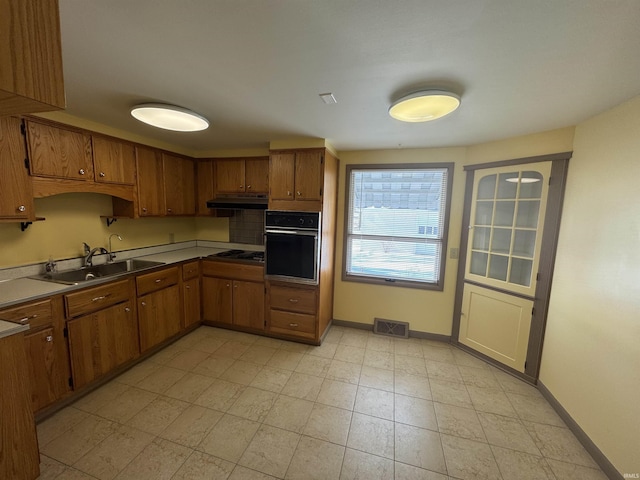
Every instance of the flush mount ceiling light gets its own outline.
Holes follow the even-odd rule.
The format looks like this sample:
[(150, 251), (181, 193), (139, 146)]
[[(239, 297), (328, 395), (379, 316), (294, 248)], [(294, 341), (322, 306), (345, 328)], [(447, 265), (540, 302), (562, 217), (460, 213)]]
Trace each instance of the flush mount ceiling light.
[(158, 128), (181, 132), (191, 132), (204, 130), (208, 128), (209, 124), (208, 120), (202, 116), (184, 108), (172, 105), (152, 103), (138, 105), (132, 108), (131, 115), (135, 118), (140, 121)]
[(520, 178), (514, 177), (515, 178), (510, 178), (506, 179), (507, 182), (516, 183), (521, 183), (525, 184), (530, 183), (535, 183), (541, 181), (541, 179), (540, 178), (528, 177), (524, 177)]
[(394, 102), (389, 109), (389, 115), (398, 120), (406, 122), (422, 122), (434, 120), (442, 117), (456, 110), (460, 104), (460, 97), (453, 93), (440, 90), (423, 90), (407, 95)]

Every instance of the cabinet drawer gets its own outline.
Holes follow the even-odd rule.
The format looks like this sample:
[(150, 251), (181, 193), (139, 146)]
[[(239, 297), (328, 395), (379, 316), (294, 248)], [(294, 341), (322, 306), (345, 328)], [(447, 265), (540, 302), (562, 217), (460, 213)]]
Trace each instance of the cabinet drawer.
[(228, 262), (211, 260), (211, 261), (203, 261), (203, 275), (208, 276), (221, 277), (233, 279), (255, 281), (260, 282), (264, 282), (264, 267), (261, 265), (252, 265), (240, 263)]
[(199, 261), (194, 261), (196, 262), (191, 262), (187, 263), (182, 266), (182, 276), (183, 280), (187, 280), (198, 277), (200, 272), (199, 265)]
[(316, 290), (295, 288), (272, 285), (270, 289), (270, 307), (272, 308), (311, 314), (316, 314)]
[(77, 317), (77, 316), (103, 309), (112, 305), (129, 300), (130, 296), (130, 284), (128, 280), (123, 280), (106, 285), (88, 289), (75, 293), (68, 294), (64, 296), (67, 315), (67, 318)]
[(46, 326), (52, 323), (52, 318), (51, 300), (49, 299), (40, 302), (24, 305), (4, 310), (0, 312), (0, 319), (23, 324), (29, 324), (31, 330)]
[(270, 310), (270, 330), (271, 332), (297, 336), (308, 338), (315, 338), (316, 322), (315, 316), (311, 315), (275, 310)]
[(154, 291), (176, 284), (178, 281), (179, 276), (178, 267), (174, 267), (138, 276), (136, 280), (137, 291), (138, 297)]

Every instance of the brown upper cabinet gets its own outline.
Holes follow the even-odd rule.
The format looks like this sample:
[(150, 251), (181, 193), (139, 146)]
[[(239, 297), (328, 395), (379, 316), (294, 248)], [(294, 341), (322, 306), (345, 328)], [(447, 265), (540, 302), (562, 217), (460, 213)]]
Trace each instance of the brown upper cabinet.
[(165, 209), (164, 176), (162, 165), (162, 157), (160, 152), (150, 148), (140, 147), (136, 147), (137, 184), (138, 186), (138, 212), (139, 216), (159, 216), (164, 215)]
[(29, 162), (31, 175), (85, 181), (93, 181), (91, 138), (87, 132), (71, 128), (64, 128), (37, 122), (27, 119), (26, 121)]
[(216, 159), (215, 187), (216, 194), (236, 194), (240, 193), (247, 194), (267, 194), (269, 189), (269, 157), (256, 157), (254, 158), (242, 158)]
[(16, 114), (56, 110), (65, 108), (60, 26), (58, 0), (0, 0), (0, 77), (0, 115)]
[(123, 184), (130, 185), (135, 185), (135, 147), (131, 144), (121, 142), (110, 138), (93, 135), (92, 139), (95, 182)]
[(195, 215), (195, 181), (194, 162), (190, 159), (167, 154), (151, 148), (143, 147), (136, 147), (136, 157), (138, 184), (138, 216)]
[(166, 215), (195, 215), (195, 180), (194, 163), (191, 159), (162, 153), (164, 176), (165, 193), (166, 209)]
[(214, 198), (214, 161), (210, 159), (198, 160), (196, 163), (196, 177), (197, 187), (196, 210), (196, 215), (209, 216), (214, 215), (215, 210), (207, 208), (206, 202)]
[(269, 172), (270, 185), (269, 206), (272, 209), (318, 211), (322, 210), (323, 179), (323, 166), (325, 149), (314, 149), (310, 150), (274, 151), (270, 154)]
[(21, 120), (15, 117), (0, 117), (0, 219), (7, 219), (26, 220), (34, 218), (34, 208), (32, 188), (25, 162), (26, 154), (24, 140), (20, 132)]

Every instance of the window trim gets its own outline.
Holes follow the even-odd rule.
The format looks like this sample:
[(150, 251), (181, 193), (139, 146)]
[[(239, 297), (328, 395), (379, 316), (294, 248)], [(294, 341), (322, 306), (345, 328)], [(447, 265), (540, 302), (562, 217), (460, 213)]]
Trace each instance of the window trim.
[[(443, 291), (444, 289), (451, 205), (455, 164), (451, 162), (445, 163), (403, 163), (393, 164), (389, 163), (379, 164), (346, 164), (345, 185), (344, 214), (342, 265), (342, 281), (409, 288), (436, 291)], [(381, 278), (360, 276), (346, 273), (349, 230), (349, 214), (351, 174), (352, 170), (383, 170), (385, 169), (391, 170), (408, 169), (423, 169), (427, 170), (438, 169), (447, 169), (445, 210), (444, 214), (442, 244), (440, 263), (440, 269), (437, 282), (433, 283), (396, 279), (392, 280)]]

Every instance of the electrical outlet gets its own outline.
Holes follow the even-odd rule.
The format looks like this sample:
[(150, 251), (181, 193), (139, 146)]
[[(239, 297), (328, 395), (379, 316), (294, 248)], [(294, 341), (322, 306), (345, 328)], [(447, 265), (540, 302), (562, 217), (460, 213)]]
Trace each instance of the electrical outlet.
[(453, 247), (451, 248), (450, 249), (450, 259), (458, 259), (459, 257), (459, 248)]

